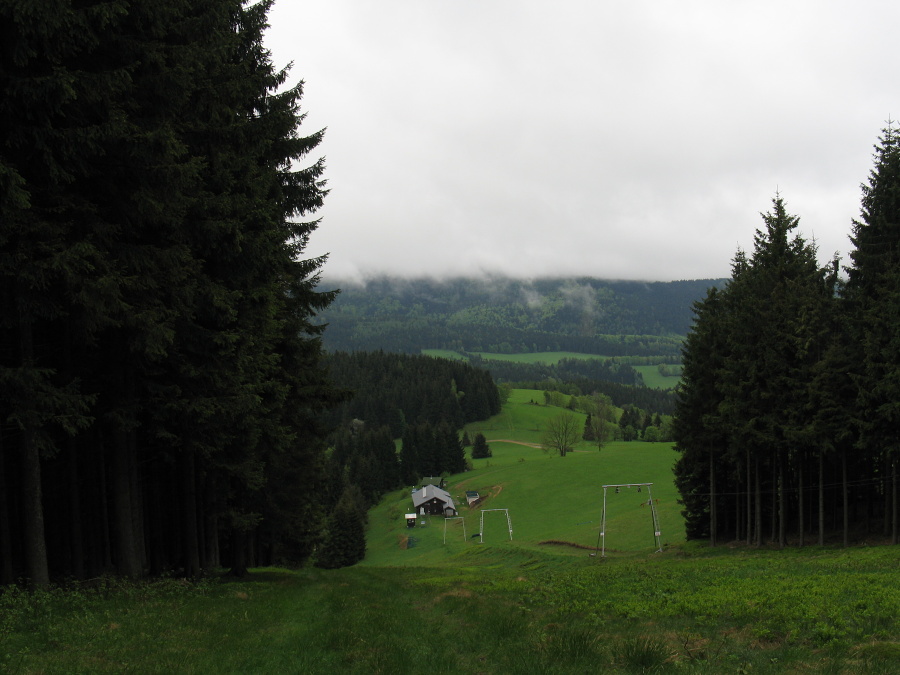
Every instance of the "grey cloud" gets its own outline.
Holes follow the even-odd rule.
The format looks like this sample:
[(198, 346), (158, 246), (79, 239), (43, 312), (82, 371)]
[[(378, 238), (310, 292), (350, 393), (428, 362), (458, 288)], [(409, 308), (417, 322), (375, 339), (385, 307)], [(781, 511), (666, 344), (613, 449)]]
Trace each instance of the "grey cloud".
[(733, 2), (690, 0), (681, 3), (501, 0), (424, 3), (417, 0), (337, 0), (311, 5), (281, 0), (272, 12), (269, 44), (277, 63), (295, 61), (294, 76), (305, 79), (306, 131), (329, 127), (320, 151), (326, 156), (330, 194), (308, 253), (330, 252), (327, 273), (344, 278), (386, 272), (403, 275), (507, 274), (525, 278), (552, 275), (661, 280), (727, 276), (736, 247), (748, 248), (776, 189), (781, 191), (807, 239), (815, 236), (823, 258), (849, 251), (850, 222), (859, 212), (859, 186), (871, 169), (871, 148), (886, 118), (899, 109), (900, 95), (894, 86), (895, 27), (900, 19), (900, 4), (863, 0), (854, 4), (828, 0)]

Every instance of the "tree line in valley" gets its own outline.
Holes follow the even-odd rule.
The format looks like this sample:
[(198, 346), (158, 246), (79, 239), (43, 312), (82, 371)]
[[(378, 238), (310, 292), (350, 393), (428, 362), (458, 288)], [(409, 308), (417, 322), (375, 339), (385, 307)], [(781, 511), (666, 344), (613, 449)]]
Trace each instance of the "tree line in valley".
[(691, 303), (703, 296), (709, 286), (720, 284), (722, 280), (703, 280), (649, 283), (606, 281), (592, 278), (523, 280), (503, 278), (478, 279), (462, 278), (443, 280), (378, 277), (361, 284), (343, 284), (340, 296), (320, 317), (330, 325), (324, 339), (327, 350), (382, 350), (415, 353), (428, 348), (472, 352), (517, 353), (567, 351), (613, 356), (679, 356), (682, 337), (690, 327)]
[(328, 455), (324, 491), (331, 515), (320, 547), (316, 553), (316, 565), (327, 568), (335, 568), (353, 565), (364, 558), (366, 550), (365, 532), (368, 520), (368, 511), (386, 493), (406, 486), (417, 485), (424, 476), (439, 484), (441, 474), (461, 473), (467, 466), (464, 448), (457, 430), (444, 420), (435, 425), (427, 421), (407, 425), (404, 431), (399, 454), (388, 426), (371, 427), (356, 418), (349, 426), (341, 428), (333, 437), (333, 446)]
[(630, 407), (642, 410), (651, 415), (657, 414), (672, 415), (675, 410), (676, 401), (674, 393), (670, 390), (661, 390), (622, 384), (605, 380), (594, 380), (581, 377), (574, 377), (566, 381), (554, 379), (531, 381), (520, 381), (502, 384), (501, 388), (506, 385), (516, 388), (527, 389), (546, 390), (570, 397), (578, 397), (596, 394), (601, 394), (608, 397), (613, 405), (623, 409)]
[(355, 395), (333, 409), (330, 414), (334, 426), (346, 427), (355, 419), (363, 420), (370, 427), (387, 426), (393, 438), (400, 438), (409, 425), (425, 422), (435, 425), (443, 420), (456, 430), (469, 421), (485, 419), (499, 412), (500, 404), (496, 386), (489, 372), (464, 362), (425, 356), (374, 351), (370, 352), (334, 352), (327, 355), (328, 372), (336, 386), (352, 390)]
[(639, 372), (630, 365), (616, 358), (606, 359), (584, 359), (566, 358), (559, 360), (556, 364), (536, 363), (522, 363), (498, 359), (486, 359), (477, 354), (465, 354), (472, 365), (489, 371), (498, 383), (507, 382), (513, 383), (520, 382), (558, 381), (567, 382), (578, 379), (603, 381), (631, 386), (643, 385), (643, 380)]
[(898, 543), (898, 412), (900, 408), (900, 326), (896, 310), (900, 303), (900, 129), (890, 121), (875, 146), (874, 167), (862, 189), (861, 219), (852, 221), (850, 264), (842, 270), (837, 259), (820, 265), (815, 246), (796, 233), (799, 218), (788, 213), (783, 197), (777, 195), (749, 254), (738, 251), (732, 262), (732, 278), (721, 288), (713, 288), (694, 306), (694, 325), (686, 339), (674, 434), (680, 456), (675, 469), (690, 538), (708, 538), (713, 545), (724, 540), (742, 540), (751, 545), (817, 542), (822, 546), (833, 533), (844, 543), (885, 536)]
[(317, 221), (309, 219), (325, 197), (322, 160), (309, 159), (322, 133), (299, 134), (301, 85), (286, 87), (287, 71), (274, 68), (262, 38), (271, 1), (210, 0), (201, 3), (98, 0), (64, 3), (35, 0), (0, 5), (0, 323), (0, 584), (24, 578), (39, 586), (54, 578), (87, 578), (110, 572), (133, 578), (175, 569), (188, 577), (224, 564), (240, 575), (250, 563), (305, 560), (320, 540), (326, 516), (317, 488), (324, 482), (325, 411), (340, 399), (321, 365), (321, 326), (312, 319), (334, 296), (316, 289), (322, 258), (302, 258)]
[[(326, 485), (322, 495), (333, 516), (316, 563), (326, 567), (340, 567), (354, 564), (364, 557), (367, 511), (387, 492), (406, 486), (414, 486), (427, 476), (438, 482), (441, 475), (460, 473), (467, 468), (464, 446), (458, 430), (467, 423), (485, 419), (501, 411), (500, 393), (489, 373), (460, 361), (376, 351), (328, 354), (327, 363), (333, 383), (351, 394), (330, 412), (330, 426), (335, 427), (326, 461)], [(399, 452), (394, 439), (400, 439)]]

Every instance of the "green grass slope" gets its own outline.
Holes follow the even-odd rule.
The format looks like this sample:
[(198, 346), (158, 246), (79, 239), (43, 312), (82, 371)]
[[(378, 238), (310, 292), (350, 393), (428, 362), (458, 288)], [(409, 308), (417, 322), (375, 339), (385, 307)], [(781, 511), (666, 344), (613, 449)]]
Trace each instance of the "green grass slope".
[(900, 626), (896, 547), (851, 550), (714, 551), (690, 545), (652, 557), (572, 558), (550, 553), (485, 545), (462, 553), (442, 567), (355, 567), (336, 570), (255, 570), (246, 580), (209, 580), (194, 584), (175, 579), (136, 585), (120, 582), (32, 594), (10, 589), (0, 595), (0, 672), (71, 675), (78, 673), (371, 674), (397, 675), (427, 672), (467, 675), (622, 673), (698, 674), (807, 674), (886, 675), (900, 672)]
[[(472, 547), (496, 547), (557, 550), (568, 555), (587, 556), (598, 545), (605, 484), (653, 483), (651, 490), (622, 489), (619, 494), (607, 489), (607, 522), (605, 542), (607, 554), (652, 554), (656, 549), (649, 498), (653, 498), (658, 511), (663, 544), (668, 545), (684, 542), (684, 529), (671, 469), (676, 457), (669, 443), (611, 443), (598, 452), (594, 444), (582, 441), (565, 457), (543, 452), (538, 446), (546, 421), (564, 410), (532, 403), (543, 398), (539, 391), (515, 390), (500, 415), (466, 428), (471, 438), (479, 432), (486, 436), (494, 456), (473, 461), (473, 470), (449, 477), (446, 488), (455, 499), (461, 519), (425, 518), (414, 528), (407, 528), (404, 515), (413, 511), (410, 489), (391, 493), (371, 512), (365, 565), (437, 565)], [(464, 498), (466, 490), (478, 491), (484, 501), (469, 509)], [(583, 425), (585, 415), (569, 412)], [(512, 538), (508, 530), (507, 512), (512, 526)]]

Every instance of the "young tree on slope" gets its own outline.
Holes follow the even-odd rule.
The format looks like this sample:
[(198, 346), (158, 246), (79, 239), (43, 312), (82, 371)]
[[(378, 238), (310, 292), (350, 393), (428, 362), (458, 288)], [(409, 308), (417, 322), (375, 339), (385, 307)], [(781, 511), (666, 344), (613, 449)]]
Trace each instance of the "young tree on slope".
[(476, 433), (471, 455), (473, 460), (474, 459), (488, 458), (492, 456), (492, 453), (484, 435), (481, 432)]
[(315, 562), (317, 567), (332, 569), (354, 565), (365, 557), (366, 547), (364, 519), (349, 492), (345, 491), (328, 520), (325, 540), (316, 555)]
[(562, 412), (548, 420), (544, 429), (541, 440), (542, 449), (546, 452), (555, 451), (562, 457), (572, 450), (580, 436), (579, 424), (575, 415), (567, 412)]

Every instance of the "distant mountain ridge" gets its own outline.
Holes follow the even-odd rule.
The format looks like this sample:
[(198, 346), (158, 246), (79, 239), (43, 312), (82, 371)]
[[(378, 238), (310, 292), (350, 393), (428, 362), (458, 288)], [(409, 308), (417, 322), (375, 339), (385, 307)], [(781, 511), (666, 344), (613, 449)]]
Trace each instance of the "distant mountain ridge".
[(326, 280), (319, 285), (323, 290), (342, 289), (333, 304), (320, 314), (320, 320), (330, 324), (323, 337), (326, 350), (355, 351), (378, 350), (418, 353), (422, 349), (449, 349), (472, 352), (483, 351), (514, 353), (541, 351), (576, 351), (614, 356), (673, 353), (692, 324), (692, 303), (704, 297), (710, 287), (723, 285), (724, 278), (665, 282), (616, 281), (585, 277), (524, 280), (506, 277), (433, 279), (423, 278), (410, 279), (380, 276), (368, 280), (363, 284)]

